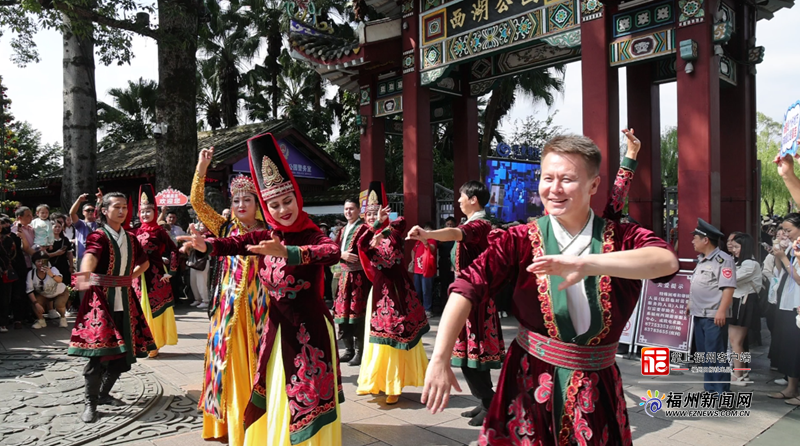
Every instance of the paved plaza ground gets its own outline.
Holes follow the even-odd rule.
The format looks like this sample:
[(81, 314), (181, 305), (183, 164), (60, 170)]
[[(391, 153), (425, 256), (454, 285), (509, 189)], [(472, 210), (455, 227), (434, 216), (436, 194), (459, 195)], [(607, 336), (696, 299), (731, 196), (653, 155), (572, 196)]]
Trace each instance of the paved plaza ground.
[[(63, 356), (70, 330), (58, 328), (53, 324), (42, 330), (22, 329), (0, 334), (0, 445), (32, 444), (61, 445), (80, 444), (95, 445), (180, 446), (209, 445), (200, 436), (201, 418), (195, 408), (200, 389), (208, 320), (204, 311), (183, 306), (175, 309), (180, 339), (179, 345), (162, 348), (160, 358), (141, 360), (131, 373), (122, 380), (116, 391), (131, 407), (103, 411), (103, 429), (93, 426), (88, 429), (77, 421), (82, 407), (82, 380), (79, 370), (85, 360)], [(670, 384), (656, 384), (641, 376), (639, 361), (619, 358), (635, 445), (749, 445), (756, 446), (797, 444), (800, 437), (800, 410), (767, 397), (767, 393), (781, 389), (770, 381), (780, 376), (769, 371), (765, 347), (752, 348), (754, 384), (733, 391), (754, 391), (750, 416), (746, 418), (669, 419), (658, 413), (652, 418), (638, 404), (649, 389), (664, 392), (700, 391), (702, 386), (676, 382), (698, 380), (698, 375), (669, 376)], [(356, 396), (357, 368), (344, 365), (342, 371), (346, 401), (342, 407), (344, 446), (374, 445), (408, 446), (469, 444), (477, 440), (478, 428), (469, 427), (459, 413), (476, 405), (476, 400), (464, 392), (451, 398), (450, 407), (442, 414), (430, 415), (419, 402), (421, 388), (408, 388), (397, 405), (384, 405), (383, 396)], [(511, 340), (516, 330), (513, 318), (502, 319), (505, 339)], [(434, 317), (431, 332), (423, 341), (429, 356), (439, 320)], [(768, 346), (769, 334), (765, 329), (764, 340)], [(464, 390), (467, 385), (456, 370)]]

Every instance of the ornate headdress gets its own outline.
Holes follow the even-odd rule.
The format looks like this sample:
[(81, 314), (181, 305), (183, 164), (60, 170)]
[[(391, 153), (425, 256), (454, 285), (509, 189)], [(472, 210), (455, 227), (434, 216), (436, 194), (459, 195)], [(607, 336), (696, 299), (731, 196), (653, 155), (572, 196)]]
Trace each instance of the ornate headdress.
[(378, 181), (371, 181), (368, 190), (368, 195), (366, 209), (367, 212), (377, 212), (383, 207), (387, 205), (388, 201), (382, 182)]
[(156, 207), (156, 202), (154, 190), (152, 185), (148, 183), (140, 185), (139, 198), (138, 209), (141, 211), (142, 208), (146, 206), (151, 207)]
[(258, 194), (255, 186), (253, 181), (251, 177), (240, 174), (231, 180), (230, 189), (231, 197), (244, 194), (250, 193), (257, 196)]
[[(265, 212), (264, 216), (273, 229), (278, 229), (284, 232), (297, 232), (312, 228), (319, 230), (302, 210), (303, 206), (302, 196), (287, 162), (277, 142), (271, 133), (267, 133), (250, 138), (247, 142), (251, 173), (254, 179), (258, 197)], [(299, 211), (297, 218), (291, 226), (285, 226), (270, 215), (266, 203), (272, 199), (289, 193), (294, 193)]]

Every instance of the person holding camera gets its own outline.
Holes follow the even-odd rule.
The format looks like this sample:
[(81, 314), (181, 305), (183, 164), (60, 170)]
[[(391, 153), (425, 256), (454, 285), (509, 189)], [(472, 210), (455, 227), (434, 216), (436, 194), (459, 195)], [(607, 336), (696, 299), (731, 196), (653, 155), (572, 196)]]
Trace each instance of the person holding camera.
[(44, 311), (52, 303), (60, 318), (59, 327), (67, 328), (66, 311), (66, 305), (69, 295), (67, 287), (63, 282), (63, 277), (57, 268), (50, 266), (48, 255), (43, 251), (38, 251), (32, 255), (33, 268), (28, 272), (26, 292), (34, 306), (37, 320), (33, 325), (32, 329), (40, 329), (46, 327), (46, 322), (44, 318)]

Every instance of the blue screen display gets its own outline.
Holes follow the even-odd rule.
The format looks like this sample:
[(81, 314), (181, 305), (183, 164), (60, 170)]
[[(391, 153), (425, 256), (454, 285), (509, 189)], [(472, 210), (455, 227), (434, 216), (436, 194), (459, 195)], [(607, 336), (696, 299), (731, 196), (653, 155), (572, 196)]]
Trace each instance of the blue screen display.
[(487, 160), (488, 168), (486, 183), (490, 191), (490, 202), (486, 208), (487, 214), (504, 222), (508, 222), (521, 220), (526, 222), (528, 217), (535, 217), (543, 214), (543, 206), (538, 193), (539, 179), (541, 172), (539, 163), (524, 162), (496, 159)]

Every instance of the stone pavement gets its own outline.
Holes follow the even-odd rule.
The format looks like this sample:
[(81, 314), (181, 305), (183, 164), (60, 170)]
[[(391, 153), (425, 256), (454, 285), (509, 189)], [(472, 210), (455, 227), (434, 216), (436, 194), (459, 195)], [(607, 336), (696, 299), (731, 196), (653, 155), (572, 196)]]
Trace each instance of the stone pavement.
[[(746, 418), (693, 418), (670, 419), (659, 413), (652, 417), (648, 416), (638, 404), (648, 390), (664, 392), (702, 391), (702, 385), (683, 384), (678, 381), (696, 381), (700, 377), (687, 373), (668, 377), (670, 384), (658, 383), (641, 376), (639, 361), (619, 358), (618, 363), (623, 375), (624, 388), (635, 445), (749, 445), (758, 446), (796, 444), (800, 434), (800, 411), (780, 401), (769, 399), (765, 394), (781, 389), (770, 381), (780, 376), (769, 371), (765, 346), (752, 349), (754, 383), (745, 388), (734, 387), (732, 391), (754, 391), (750, 416)], [(408, 388), (397, 405), (391, 406), (384, 405), (383, 396), (356, 396), (357, 368), (344, 365), (342, 371), (346, 401), (342, 407), (343, 427), (343, 444), (349, 446), (372, 445), (468, 445), (477, 439), (478, 428), (469, 427), (459, 413), (474, 406), (477, 401), (465, 392), (452, 396), (450, 406), (443, 414), (430, 415), (419, 402), (420, 389)], [(164, 347), (158, 359), (139, 360), (139, 370), (152, 372), (164, 389), (164, 394), (171, 398), (186, 396), (196, 401), (200, 392), (207, 319), (204, 311), (180, 307), (175, 310), (180, 338), (178, 346)], [(145, 422), (140, 428), (128, 427), (128, 437), (114, 435), (115, 441), (100, 441), (80, 444), (128, 444), (140, 446), (175, 446), (209, 445), (200, 436), (197, 418), (192, 419), (190, 413), (197, 415), (183, 399), (159, 403), (160, 412), (148, 415), (153, 422), (174, 415), (169, 412), (179, 412), (180, 421), (170, 429), (148, 432)], [(41, 330), (14, 330), (0, 335), (0, 361), (7, 352), (17, 354), (46, 347), (65, 347), (70, 331), (51, 326)], [(14, 372), (0, 363), (0, 418), (4, 417), (3, 387)], [(431, 332), (422, 340), (430, 356), (439, 318), (433, 318)], [(502, 319), (505, 339), (513, 339), (515, 322), (512, 318)], [(0, 429), (0, 444), (8, 444), (4, 431)], [(466, 390), (460, 371), (456, 371), (462, 386)], [(764, 341), (768, 346), (769, 334), (764, 330)], [(496, 370), (493, 374), (495, 381), (499, 374)], [(75, 412), (68, 407), (65, 412)], [(79, 405), (77, 400), (69, 403)]]

